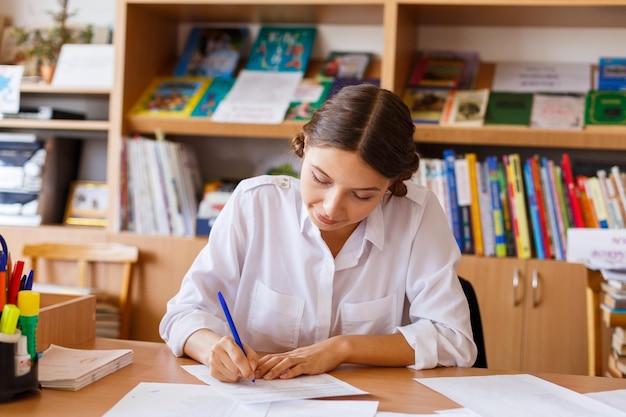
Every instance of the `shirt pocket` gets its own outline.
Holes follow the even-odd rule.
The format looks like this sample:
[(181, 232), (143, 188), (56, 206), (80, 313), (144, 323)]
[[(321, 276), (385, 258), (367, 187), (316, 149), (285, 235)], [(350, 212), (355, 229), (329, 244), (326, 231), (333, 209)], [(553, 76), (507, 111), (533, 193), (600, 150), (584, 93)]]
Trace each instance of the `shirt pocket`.
[(357, 303), (343, 303), (340, 308), (342, 325), (342, 334), (388, 334), (393, 333), (395, 327), (396, 295), (392, 294), (380, 299)]
[(248, 330), (255, 338), (255, 348), (265, 351), (272, 352), (297, 347), (299, 332), (303, 315), (305, 301), (301, 298), (276, 292), (260, 281), (255, 281), (248, 319)]

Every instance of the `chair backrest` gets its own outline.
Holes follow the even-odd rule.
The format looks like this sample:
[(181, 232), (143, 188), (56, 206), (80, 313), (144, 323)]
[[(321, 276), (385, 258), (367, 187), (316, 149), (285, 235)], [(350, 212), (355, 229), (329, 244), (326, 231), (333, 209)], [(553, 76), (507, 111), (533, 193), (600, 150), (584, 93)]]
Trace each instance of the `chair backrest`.
[(487, 364), (486, 351), (481, 317), (477, 298), (471, 282), (461, 277), (458, 277), (468, 302), (470, 313), (470, 317), (474, 341), (475, 341), (478, 351), (477, 359), (473, 366), (479, 368), (487, 368)]
[(119, 264), (122, 268), (122, 272), (117, 300), (120, 314), (120, 324), (119, 337), (125, 339), (129, 337), (130, 321), (133, 268), (139, 258), (139, 249), (135, 246), (113, 243), (94, 243), (78, 244), (56, 243), (42, 243), (38, 244), (28, 244), (24, 245), (22, 253), (31, 259), (32, 270), (36, 270), (39, 259), (50, 261), (71, 261), (77, 264), (78, 271), (76, 284), (83, 288), (93, 288), (89, 278), (89, 264), (106, 263)]

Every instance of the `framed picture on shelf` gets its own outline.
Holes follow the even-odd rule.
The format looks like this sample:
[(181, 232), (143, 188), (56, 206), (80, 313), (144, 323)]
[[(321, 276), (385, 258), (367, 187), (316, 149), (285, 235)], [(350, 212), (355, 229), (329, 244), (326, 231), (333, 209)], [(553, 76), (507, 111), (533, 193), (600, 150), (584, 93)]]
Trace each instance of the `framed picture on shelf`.
[(73, 181), (71, 186), (66, 207), (64, 222), (69, 225), (102, 226), (106, 226), (106, 215), (108, 207), (108, 187), (106, 183), (102, 182), (78, 181)]

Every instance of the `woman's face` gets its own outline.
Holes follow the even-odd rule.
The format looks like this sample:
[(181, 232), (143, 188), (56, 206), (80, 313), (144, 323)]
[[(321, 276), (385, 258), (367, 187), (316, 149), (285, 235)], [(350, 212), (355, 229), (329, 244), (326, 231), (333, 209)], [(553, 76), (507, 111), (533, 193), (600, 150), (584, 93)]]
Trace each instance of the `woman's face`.
[(331, 147), (318, 147), (306, 146), (302, 162), (301, 179), (301, 194), (312, 222), (321, 230), (325, 232), (352, 232), (358, 223), (370, 214), (379, 203), (390, 185), (391, 180), (381, 175), (366, 163), (354, 152), (342, 150)]

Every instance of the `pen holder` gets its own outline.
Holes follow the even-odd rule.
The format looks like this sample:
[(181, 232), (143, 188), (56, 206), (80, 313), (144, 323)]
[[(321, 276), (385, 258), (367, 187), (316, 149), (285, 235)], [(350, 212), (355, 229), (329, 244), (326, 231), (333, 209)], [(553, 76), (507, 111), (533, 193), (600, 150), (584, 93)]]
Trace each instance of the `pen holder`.
[(20, 394), (39, 389), (38, 372), (38, 362), (37, 358), (31, 362), (29, 371), (22, 375), (18, 375), (16, 360), (18, 353), (18, 343), (20, 339), (21, 333), (18, 329), (15, 334), (0, 334), (0, 403), (9, 401)]

